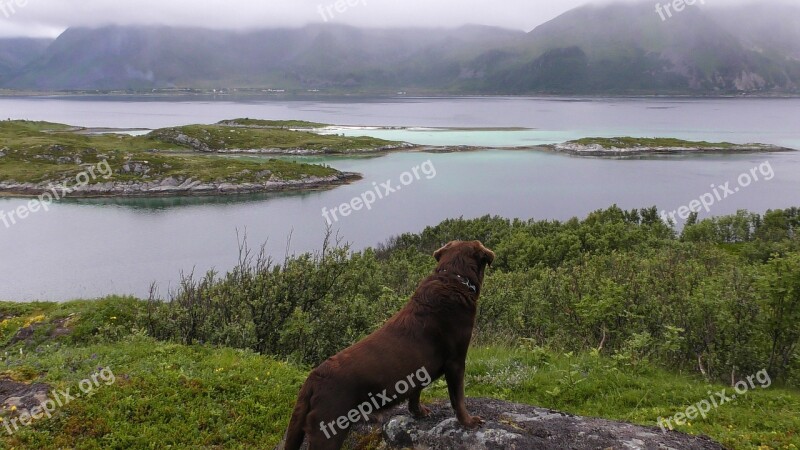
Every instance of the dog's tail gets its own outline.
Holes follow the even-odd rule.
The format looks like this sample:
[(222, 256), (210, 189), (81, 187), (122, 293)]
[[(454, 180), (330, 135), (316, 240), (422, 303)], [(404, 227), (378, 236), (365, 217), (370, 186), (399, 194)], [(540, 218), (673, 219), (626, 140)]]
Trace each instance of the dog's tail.
[(313, 394), (312, 383), (306, 381), (300, 391), (286, 434), (282, 443), (276, 448), (279, 450), (299, 450), (303, 443), (305, 436), (305, 429), (307, 416), (309, 411), (311, 398)]

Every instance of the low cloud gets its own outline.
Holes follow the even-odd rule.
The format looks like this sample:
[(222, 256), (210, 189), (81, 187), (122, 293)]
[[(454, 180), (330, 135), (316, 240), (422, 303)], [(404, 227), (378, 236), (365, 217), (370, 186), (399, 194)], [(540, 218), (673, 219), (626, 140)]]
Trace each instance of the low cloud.
[[(83, 0), (79, 2), (66, 2), (62, 0), (26, 0), (26, 6), (8, 19), (0, 14), (0, 36), (56, 36), (69, 26), (141, 25), (193, 26), (206, 28), (245, 29), (272, 27), (297, 27), (322, 21), (318, 8), (335, 4), (337, 0), (231, 0), (224, 2), (216, 0), (138, 0), (134, 2), (113, 2), (106, 0)], [(368, 0), (365, 5), (337, 14), (331, 22), (364, 27), (398, 27), (402, 26), (453, 27), (468, 24), (492, 25), (528, 31), (568, 10), (586, 4), (586, 0), (564, 0), (557, 2), (546, 0), (502, 0), (494, 3), (480, 0)], [(724, 5), (741, 2), (736, 0), (714, 0), (714, 5)], [(800, 5), (800, 0), (790, 0), (789, 3)], [(0, 0), (7, 3), (15, 0)]]

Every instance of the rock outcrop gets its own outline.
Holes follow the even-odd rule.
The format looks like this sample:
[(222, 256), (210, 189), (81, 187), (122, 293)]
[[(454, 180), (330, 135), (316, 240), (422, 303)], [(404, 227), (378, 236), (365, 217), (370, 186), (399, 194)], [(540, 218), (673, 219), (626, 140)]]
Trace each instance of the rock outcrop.
[(508, 449), (529, 450), (585, 449), (644, 450), (654, 449), (697, 450), (723, 450), (723, 446), (706, 437), (694, 436), (676, 432), (664, 432), (658, 428), (641, 426), (601, 419), (581, 417), (546, 409), (489, 399), (469, 399), (468, 408), (472, 414), (481, 416), (487, 422), (480, 428), (470, 432), (459, 425), (448, 403), (428, 405), (432, 411), (431, 417), (420, 420), (413, 419), (403, 405), (384, 412), (376, 424), (358, 424), (349, 436), (345, 448), (352, 449), (375, 449), (478, 450)]

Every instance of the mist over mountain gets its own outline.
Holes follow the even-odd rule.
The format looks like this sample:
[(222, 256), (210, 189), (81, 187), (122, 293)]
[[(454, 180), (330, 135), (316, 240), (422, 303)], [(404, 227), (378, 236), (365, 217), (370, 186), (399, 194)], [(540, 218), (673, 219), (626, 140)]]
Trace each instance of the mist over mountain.
[(53, 42), (38, 40), (0, 40), (0, 88), (33, 90), (147, 90), (159, 88), (264, 88), (345, 93), (381, 93), (399, 91), (452, 94), (741, 94), (800, 93), (800, 8), (773, 3), (717, 8), (688, 7), (663, 20), (650, 2), (583, 6), (568, 12), (528, 33), (485, 26), (468, 26), (455, 29), (362, 29), (338, 25), (309, 25), (302, 28), (249, 31), (215, 31), (196, 28), (139, 27), (70, 28)]

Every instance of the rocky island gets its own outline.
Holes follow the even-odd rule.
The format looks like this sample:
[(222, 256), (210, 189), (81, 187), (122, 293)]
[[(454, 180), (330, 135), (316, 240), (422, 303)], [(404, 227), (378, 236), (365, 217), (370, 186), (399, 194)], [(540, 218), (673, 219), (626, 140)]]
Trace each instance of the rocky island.
[(692, 154), (703, 153), (716, 153), (721, 154), (778, 152), (793, 151), (792, 149), (766, 144), (735, 144), (726, 142), (714, 143), (703, 141), (689, 141), (671, 138), (649, 138), (618, 137), (614, 138), (586, 138), (553, 145), (545, 146), (546, 149), (575, 156), (604, 157), (628, 157), (654, 155)]
[[(87, 133), (86, 129), (48, 122), (14, 121), (0, 121), (0, 196), (35, 196), (54, 189), (66, 190), (73, 197), (209, 195), (235, 194), (327, 188), (360, 179), (359, 174), (342, 172), (326, 166), (276, 159), (238, 157), (230, 154), (247, 153), (278, 155), (317, 154), (336, 154), (380, 152), (408, 145), (366, 137), (325, 136), (308, 131), (319, 124), (294, 121), (256, 121), (248, 119), (238, 119), (213, 125), (196, 125), (155, 130), (143, 136), (110, 133), (100, 134)], [(105, 166), (101, 176), (95, 176), (94, 170), (99, 163)], [(84, 176), (86, 182), (80, 183), (81, 176), (90, 170), (93, 176)]]

